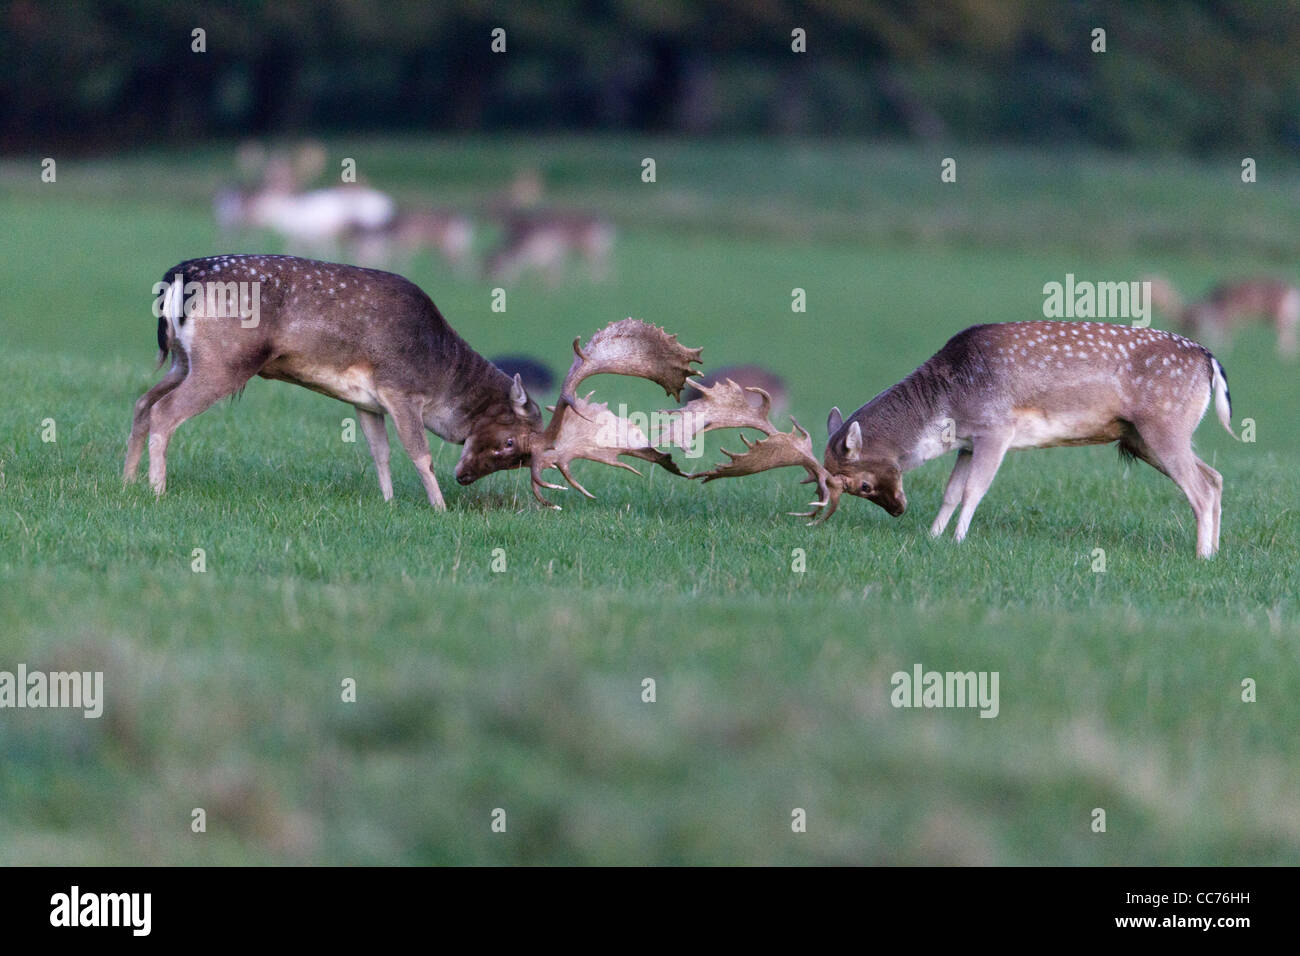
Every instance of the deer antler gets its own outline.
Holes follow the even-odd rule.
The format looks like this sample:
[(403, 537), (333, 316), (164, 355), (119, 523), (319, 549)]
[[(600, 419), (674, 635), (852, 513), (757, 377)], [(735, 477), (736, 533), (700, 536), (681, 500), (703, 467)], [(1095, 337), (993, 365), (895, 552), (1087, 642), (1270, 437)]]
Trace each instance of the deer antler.
[(671, 335), (661, 328), (631, 317), (610, 324), (595, 334), (584, 349), (579, 336), (573, 340), (575, 358), (564, 380), (555, 416), (547, 430), (559, 427), (556, 423), (565, 408), (576, 405), (575, 391), (582, 381), (596, 374), (611, 373), (645, 378), (662, 386), (668, 395), (678, 399), (688, 376), (694, 373), (691, 363), (700, 364), (702, 348), (690, 349), (678, 344), (676, 335)]
[(564, 417), (552, 445), (532, 455), (533, 492), (540, 502), (550, 507), (557, 507), (540, 494), (541, 487), (563, 490), (563, 486), (547, 483), (541, 479), (542, 471), (552, 467), (558, 469), (568, 483), (587, 498), (595, 497), (575, 479), (569, 470), (569, 465), (578, 458), (600, 462), (641, 474), (636, 468), (619, 460), (619, 456), (631, 456), (657, 464), (676, 475), (686, 477), (669, 455), (654, 448), (640, 428), (625, 418), (610, 411), (607, 404), (590, 402), (590, 393), (584, 398), (575, 398), (573, 407), (577, 414)]
[(604, 373), (643, 377), (660, 385), (670, 395), (678, 398), (694, 363), (699, 363), (702, 349), (690, 349), (678, 344), (676, 335), (637, 319), (629, 318), (612, 323), (595, 334), (583, 348), (580, 337), (574, 340), (575, 357), (562, 386), (551, 419), (531, 455), (532, 491), (541, 503), (556, 507), (542, 496), (540, 488), (561, 490), (563, 486), (547, 483), (541, 477), (544, 470), (555, 466), (571, 486), (589, 498), (593, 496), (573, 478), (568, 467), (577, 457), (602, 462), (639, 473), (635, 468), (619, 460), (619, 456), (632, 456), (660, 465), (674, 474), (684, 475), (669, 455), (654, 448), (643, 432), (628, 420), (610, 411), (607, 405), (576, 396), (575, 391), (585, 378)]
[[(745, 451), (736, 454), (722, 448), (729, 461), (706, 472), (690, 475), (708, 482), (719, 478), (743, 476), (777, 468), (798, 465), (809, 473), (803, 483), (817, 482), (818, 500), (810, 503), (812, 510), (794, 515), (813, 518), (812, 524), (823, 521), (836, 511), (842, 489), (840, 480), (829, 473), (813, 452), (810, 434), (791, 416), (793, 427), (790, 432), (782, 432), (769, 421), (771, 398), (762, 388), (740, 386), (729, 379), (712, 387), (690, 382), (702, 395), (676, 412), (663, 439), (685, 449), (703, 432), (725, 428), (750, 428), (762, 432), (765, 437), (752, 444), (741, 434)], [(748, 398), (749, 393), (761, 397), (760, 405), (756, 408)]]

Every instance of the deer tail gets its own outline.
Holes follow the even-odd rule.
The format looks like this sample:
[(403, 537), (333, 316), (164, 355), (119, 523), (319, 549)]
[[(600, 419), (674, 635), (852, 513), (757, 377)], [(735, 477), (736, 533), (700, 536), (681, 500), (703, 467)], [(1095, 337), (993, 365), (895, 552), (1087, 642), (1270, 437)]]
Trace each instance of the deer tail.
[(1232, 428), (1231, 421), (1231, 400), (1225, 371), (1218, 359), (1210, 355), (1212, 389), (1214, 394), (1215, 407), (1218, 418), (1225, 430), (1236, 439), (1237, 437)]
[(182, 273), (177, 270), (164, 292), (157, 327), (157, 340), (159, 351), (155, 371), (163, 365), (168, 355), (175, 348), (178, 325), (183, 318), (183, 309), (184, 299), (183, 295), (184, 281)]

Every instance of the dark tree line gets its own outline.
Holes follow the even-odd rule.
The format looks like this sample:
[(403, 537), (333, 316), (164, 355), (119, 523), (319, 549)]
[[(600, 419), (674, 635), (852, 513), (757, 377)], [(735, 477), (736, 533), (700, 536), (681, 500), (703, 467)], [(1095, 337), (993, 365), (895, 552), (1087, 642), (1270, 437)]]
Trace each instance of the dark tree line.
[[(501, 3), (466, 0), (427, 3), (366, 0), (194, 3), (159, 0), (7, 0), (0, 12), (0, 146), (13, 150), (59, 142), (64, 147), (335, 130), (624, 130), (694, 133), (842, 134), (1017, 141), (1080, 139), (1111, 147), (1208, 150), (1290, 148), (1300, 142), (1300, 2), (1242, 0), (926, 0), (816, 0), (784, 3), (779, 0), (555, 0)], [(506, 53), (491, 52), (491, 30), (506, 30)], [(806, 30), (807, 53), (793, 53), (791, 30)], [(1106, 30), (1106, 53), (1093, 52), (1092, 29)], [(206, 53), (191, 52), (193, 29), (203, 29)]]

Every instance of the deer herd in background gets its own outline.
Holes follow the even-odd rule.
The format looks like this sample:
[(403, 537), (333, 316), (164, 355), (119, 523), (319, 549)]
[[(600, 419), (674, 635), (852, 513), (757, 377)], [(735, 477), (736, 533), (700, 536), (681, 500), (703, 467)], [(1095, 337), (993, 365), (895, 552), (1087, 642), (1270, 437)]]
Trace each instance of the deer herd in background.
[[(165, 273), (158, 322), (159, 363), (172, 359), (168, 373), (136, 402), (123, 476), (132, 481), (147, 446), (150, 483), (160, 496), (166, 487), (166, 450), (176, 427), (258, 376), (295, 383), (353, 405), (371, 450), (383, 498), (392, 498), (387, 418), (414, 464), (433, 508), (445, 509), (425, 431), (464, 446), (453, 475), (464, 485), (497, 471), (527, 467), (536, 499), (552, 508), (542, 489), (563, 489), (542, 476), (551, 467), (584, 496), (593, 497), (570, 470), (578, 458), (636, 471), (622, 458), (636, 458), (705, 482), (790, 466), (802, 467), (818, 494), (805, 516), (818, 523), (833, 514), (843, 493), (865, 498), (897, 517), (908, 507), (901, 476), (926, 461), (955, 451), (955, 463), (929, 533), (940, 537), (956, 514), (955, 540), (961, 541), (1008, 450), (1115, 443), (1125, 457), (1141, 459), (1177, 483), (1197, 518), (1197, 556), (1210, 558), (1219, 548), (1223, 478), (1192, 450), (1192, 436), (1211, 403), (1222, 426), (1233, 435), (1226, 372), (1202, 340), (1223, 348), (1243, 321), (1259, 317), (1272, 323), (1282, 357), (1296, 357), (1300, 290), (1286, 282), (1262, 278), (1226, 284), (1188, 306), (1165, 279), (1149, 278), (1152, 304), (1187, 334), (1106, 322), (1028, 321), (973, 326), (959, 333), (908, 376), (845, 417), (831, 409), (824, 454), (816, 456), (809, 432), (791, 417), (789, 432), (771, 424), (790, 404), (785, 384), (771, 371), (755, 365), (728, 366), (700, 376), (701, 349), (686, 348), (665, 330), (632, 318), (609, 324), (584, 344), (575, 338), (573, 362), (545, 422), (536, 396), (553, 388), (546, 364), (524, 355), (485, 360), (455, 333), (423, 290), (394, 273), (286, 255), (226, 255), (182, 262)], [(457, 270), (470, 269), (475, 229), (469, 217), (446, 208), (404, 208), (366, 184), (303, 189), (324, 164), (323, 153), (302, 148), (292, 156), (242, 153), (242, 168), (261, 177), (256, 188), (223, 191), (215, 201), (223, 229), (263, 228), (280, 234), (293, 250), (346, 253), (362, 263), (391, 265), (431, 248)], [(507, 282), (534, 268), (557, 282), (569, 257), (583, 258), (596, 279), (604, 275), (615, 231), (598, 215), (540, 210), (541, 178), (527, 173), (487, 207), (500, 226), (501, 242), (484, 260), (484, 274)], [(583, 380), (605, 372), (655, 381), (683, 405), (653, 413), (649, 430), (576, 391)], [(260, 320), (251, 328), (221, 312), (183, 301), (193, 283), (257, 283), (261, 289)], [(711, 469), (686, 475), (665, 448), (698, 450), (698, 436), (719, 429), (740, 429), (742, 448)]]
[(365, 266), (398, 270), (408, 268), (416, 256), (427, 250), (463, 275), (475, 272), (476, 217), (493, 223), (500, 238), (482, 260), (481, 273), (494, 281), (513, 282), (533, 271), (555, 286), (569, 274), (572, 263), (580, 263), (593, 281), (606, 279), (616, 230), (608, 219), (582, 210), (542, 206), (544, 186), (539, 172), (523, 169), (500, 195), (490, 198), (476, 216), (459, 209), (441, 206), (403, 204), (362, 180), (310, 188), (328, 165), (324, 147), (310, 142), (289, 150), (270, 150), (257, 143), (246, 143), (236, 154), (242, 185), (222, 188), (214, 196), (214, 215), (226, 246), (248, 237), (248, 232), (263, 231), (276, 235), (291, 253), (325, 259), (346, 259)]

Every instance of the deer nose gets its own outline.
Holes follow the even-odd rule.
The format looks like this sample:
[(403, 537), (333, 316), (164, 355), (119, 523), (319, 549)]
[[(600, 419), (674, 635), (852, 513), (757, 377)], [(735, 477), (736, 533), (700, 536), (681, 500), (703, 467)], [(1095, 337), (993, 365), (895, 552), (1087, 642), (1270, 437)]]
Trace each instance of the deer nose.
[(463, 486), (469, 485), (475, 480), (474, 477), (464, 474), (456, 474), (455, 479), (457, 483)]

